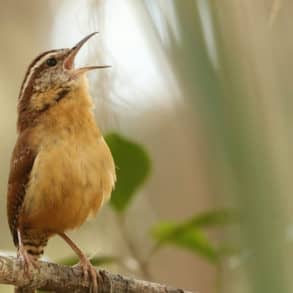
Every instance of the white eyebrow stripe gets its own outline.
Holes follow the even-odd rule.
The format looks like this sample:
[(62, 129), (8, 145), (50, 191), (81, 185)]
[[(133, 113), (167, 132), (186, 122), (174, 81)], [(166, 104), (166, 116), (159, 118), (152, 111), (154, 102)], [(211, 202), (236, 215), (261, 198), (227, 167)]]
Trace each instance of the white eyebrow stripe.
[(52, 56), (56, 55), (56, 51), (52, 52), (50, 52), (42, 57), (34, 64), (31, 67), (28, 74), (27, 75), (26, 79), (23, 84), (21, 92), (19, 96), (19, 101), (22, 100), (23, 96), (23, 95), (32, 76), (37, 68), (47, 59)]

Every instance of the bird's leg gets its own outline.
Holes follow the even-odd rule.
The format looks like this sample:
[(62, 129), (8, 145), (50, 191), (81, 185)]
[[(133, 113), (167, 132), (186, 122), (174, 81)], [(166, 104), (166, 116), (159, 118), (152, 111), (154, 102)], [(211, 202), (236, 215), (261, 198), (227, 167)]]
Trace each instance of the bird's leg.
[(84, 277), (87, 279), (89, 273), (92, 283), (92, 293), (97, 293), (98, 291), (98, 286), (97, 279), (98, 275), (96, 270), (92, 264), (90, 262), (86, 256), (76, 244), (64, 233), (58, 233), (60, 237), (62, 237), (73, 250), (76, 253), (80, 260), (79, 264), (83, 272)]
[(27, 277), (31, 278), (31, 268), (35, 269), (38, 268), (37, 262), (33, 259), (33, 257), (29, 255), (25, 248), (23, 244), (22, 237), (21, 233), (19, 228), (17, 229), (18, 245), (18, 258), (20, 258), (23, 260), (24, 266), (24, 271), (27, 276)]

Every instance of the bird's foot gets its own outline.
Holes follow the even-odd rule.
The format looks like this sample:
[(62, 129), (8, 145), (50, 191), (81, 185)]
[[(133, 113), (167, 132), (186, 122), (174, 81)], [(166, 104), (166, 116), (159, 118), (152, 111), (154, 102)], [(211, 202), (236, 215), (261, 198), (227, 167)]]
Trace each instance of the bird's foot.
[(38, 262), (30, 255), (28, 253), (24, 247), (22, 245), (18, 250), (18, 258), (22, 260), (23, 262), (24, 272), (26, 276), (30, 279), (32, 278), (32, 271), (39, 268)]
[(90, 292), (93, 293), (97, 293), (98, 291), (98, 281), (97, 283), (98, 274), (95, 268), (90, 262), (87, 258), (86, 256), (85, 256), (81, 258), (79, 263), (78, 266), (80, 266), (82, 270), (84, 278), (85, 278), (87, 281), (90, 276), (91, 286)]
[(59, 234), (68, 244), (75, 252), (78, 256), (80, 260), (78, 266), (82, 269), (83, 275), (86, 280), (90, 277), (91, 286), (90, 291), (90, 292), (94, 293), (98, 293), (98, 277), (100, 277), (95, 268), (90, 262), (87, 258), (86, 256), (70, 238), (64, 233), (59, 233)]

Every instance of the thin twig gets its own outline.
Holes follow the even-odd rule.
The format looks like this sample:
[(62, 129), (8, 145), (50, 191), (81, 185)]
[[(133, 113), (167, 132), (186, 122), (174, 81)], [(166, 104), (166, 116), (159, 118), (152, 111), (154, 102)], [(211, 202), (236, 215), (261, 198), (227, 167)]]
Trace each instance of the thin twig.
[(133, 242), (127, 230), (125, 218), (124, 214), (118, 214), (117, 216), (119, 220), (121, 231), (122, 229), (122, 235), (125, 242), (132, 256), (138, 264), (139, 265), (139, 269), (142, 275), (142, 277), (148, 281), (152, 279), (152, 277), (149, 268), (148, 262), (144, 260), (143, 259), (138, 250), (136, 246)]

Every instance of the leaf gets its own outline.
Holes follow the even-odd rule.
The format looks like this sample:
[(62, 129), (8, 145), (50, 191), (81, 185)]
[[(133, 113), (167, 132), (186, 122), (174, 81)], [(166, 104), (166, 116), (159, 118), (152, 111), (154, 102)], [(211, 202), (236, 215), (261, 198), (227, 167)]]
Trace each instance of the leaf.
[(204, 212), (194, 217), (190, 220), (188, 221), (190, 225), (200, 227), (201, 227), (222, 226), (235, 223), (237, 221), (237, 217), (234, 211), (230, 209), (223, 209), (219, 210), (215, 210)]
[(226, 209), (220, 210), (213, 210), (201, 213), (181, 223), (167, 222), (162, 222), (155, 225), (152, 230), (153, 237), (157, 240), (156, 249), (168, 244), (173, 244), (179, 247), (185, 248), (190, 250), (207, 258), (211, 261), (217, 261), (220, 257), (236, 251), (237, 250), (227, 245), (225, 247), (217, 248), (212, 244), (202, 231), (203, 228), (210, 227), (224, 226), (228, 224), (235, 223), (235, 214), (232, 210)]
[(125, 210), (133, 198), (137, 190), (146, 179), (150, 172), (151, 166), (149, 156), (142, 146), (127, 139), (115, 133), (113, 133), (106, 136), (105, 139), (111, 150), (115, 162), (117, 175), (117, 182), (111, 198), (111, 205), (116, 211), (121, 212), (125, 211)]
[[(99, 266), (107, 264), (112, 264), (110, 263), (118, 262), (118, 258), (113, 256), (96, 256), (89, 259), (93, 266)], [(79, 262), (79, 258), (76, 256), (70, 256), (72, 257), (65, 258), (57, 262), (64, 265), (71, 266), (75, 265)]]
[(221, 246), (219, 246), (217, 250), (218, 250), (218, 254), (222, 257), (237, 255), (240, 255), (241, 253), (241, 249), (238, 247), (232, 246), (229, 244), (221, 244)]
[(153, 227), (152, 232), (153, 237), (157, 240), (157, 248), (167, 244), (173, 244), (179, 247), (185, 248), (190, 250), (206, 258), (212, 262), (216, 262), (218, 259), (217, 251), (199, 228), (195, 228), (188, 225), (179, 225), (174, 223), (168, 222), (161, 222)]

